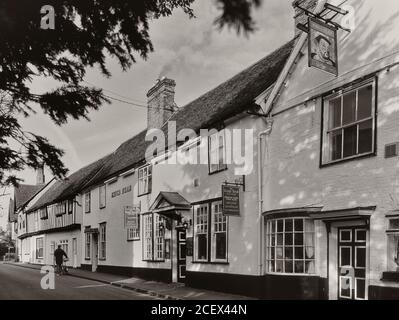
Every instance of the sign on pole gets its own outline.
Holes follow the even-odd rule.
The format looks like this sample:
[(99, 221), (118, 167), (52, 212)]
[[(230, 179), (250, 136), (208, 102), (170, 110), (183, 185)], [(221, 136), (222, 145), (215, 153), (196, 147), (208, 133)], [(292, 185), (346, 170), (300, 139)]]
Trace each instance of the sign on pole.
[(222, 198), (223, 214), (227, 216), (240, 216), (240, 186), (228, 185), (223, 185), (222, 188)]
[(338, 77), (338, 52), (337, 29), (315, 18), (309, 18), (309, 34), (308, 38), (309, 62), (309, 67), (315, 67), (319, 69), (332, 74)]

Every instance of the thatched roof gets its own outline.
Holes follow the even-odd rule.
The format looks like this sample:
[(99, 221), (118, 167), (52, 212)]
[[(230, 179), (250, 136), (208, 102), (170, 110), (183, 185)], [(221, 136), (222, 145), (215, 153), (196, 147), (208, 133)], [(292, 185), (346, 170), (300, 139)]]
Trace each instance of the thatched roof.
[[(295, 41), (294, 39), (235, 76), (180, 109), (171, 117), (170, 121), (176, 121), (178, 131), (184, 128), (188, 128), (198, 131), (203, 128), (210, 128), (217, 123), (241, 113), (252, 107), (255, 98), (268, 88), (274, 84), (294, 47)], [(61, 201), (89, 187), (100, 183), (124, 171), (138, 166), (144, 163), (145, 153), (149, 143), (145, 141), (146, 129), (125, 142), (112, 154), (74, 173), (65, 181), (57, 182), (35, 205), (31, 210), (56, 202)], [(167, 126), (163, 130), (167, 135)]]

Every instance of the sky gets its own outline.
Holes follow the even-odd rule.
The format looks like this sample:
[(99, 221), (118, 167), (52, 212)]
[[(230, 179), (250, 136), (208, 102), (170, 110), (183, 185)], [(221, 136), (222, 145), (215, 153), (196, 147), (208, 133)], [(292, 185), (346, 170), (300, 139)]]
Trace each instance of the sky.
[[(112, 75), (109, 79), (104, 77), (96, 69), (89, 70), (86, 77), (86, 82), (105, 89), (104, 93), (113, 97), (146, 105), (146, 94), (160, 76), (166, 76), (176, 81), (176, 93), (175, 100), (178, 106), (182, 107), (254, 63), (292, 38), (294, 34), (294, 12), (290, 0), (263, 0), (263, 6), (254, 12), (254, 17), (257, 24), (257, 31), (247, 37), (238, 34), (233, 30), (225, 29), (221, 31), (214, 26), (213, 22), (219, 13), (213, 0), (197, 0), (193, 7), (196, 18), (191, 20), (180, 10), (175, 11), (172, 16), (153, 21), (150, 25), (150, 34), (155, 50), (145, 62), (138, 56), (137, 61), (129, 71), (123, 72), (115, 60), (109, 59), (108, 65)], [(25, 130), (47, 137), (51, 143), (65, 150), (63, 161), (71, 173), (113, 151), (122, 143), (144, 129), (146, 125), (146, 109), (114, 101), (109, 105), (105, 105), (98, 111), (94, 111), (89, 114), (90, 122), (83, 120), (73, 120), (61, 127), (57, 126), (37, 108), (37, 114), (22, 120), (22, 125)], [(33, 90), (39, 92), (54, 87), (54, 81), (47, 79), (37, 79), (32, 84)], [(18, 175), (29, 184), (35, 184), (35, 173), (31, 170), (26, 170)], [(51, 175), (47, 170), (46, 175), (47, 181)]]

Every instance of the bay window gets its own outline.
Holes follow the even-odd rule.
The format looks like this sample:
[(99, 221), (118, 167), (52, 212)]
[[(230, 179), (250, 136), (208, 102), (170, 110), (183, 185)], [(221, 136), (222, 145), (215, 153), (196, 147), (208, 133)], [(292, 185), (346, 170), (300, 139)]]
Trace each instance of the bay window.
[(99, 232), (100, 240), (99, 257), (101, 260), (105, 260), (106, 258), (106, 223), (101, 223), (103, 224), (100, 224)]
[(374, 81), (368, 81), (357, 86), (349, 88), (340, 92), (329, 96), (324, 99), (323, 118), (323, 146), (322, 153), (323, 164), (328, 164), (367, 155), (373, 154), (375, 150), (375, 95), (376, 89)]
[(306, 218), (285, 218), (269, 220), (266, 223), (266, 237), (267, 259), (267, 269), (269, 273), (302, 274), (315, 274), (315, 238), (314, 221)]
[(152, 248), (153, 242), (152, 238), (153, 236), (153, 218), (152, 214), (145, 214), (147, 215), (143, 215), (143, 244), (144, 248), (143, 249), (143, 259), (146, 261), (151, 261), (152, 259), (152, 252), (153, 246)]

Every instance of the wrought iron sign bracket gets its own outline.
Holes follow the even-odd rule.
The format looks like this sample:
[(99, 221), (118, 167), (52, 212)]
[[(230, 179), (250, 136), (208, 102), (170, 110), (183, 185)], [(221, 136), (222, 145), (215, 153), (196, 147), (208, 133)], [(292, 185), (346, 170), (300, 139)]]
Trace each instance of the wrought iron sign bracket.
[[(350, 34), (351, 30), (347, 28), (345, 28), (339, 24), (333, 21), (333, 19), (340, 15), (343, 16), (347, 15), (350, 12), (333, 5), (326, 3), (324, 9), (320, 13), (316, 14), (304, 8), (298, 3), (296, 2), (295, 7), (301, 10), (309, 17), (318, 19), (326, 24), (338, 29), (344, 30)], [(309, 23), (303, 24), (297, 24), (297, 28), (304, 32), (309, 33)], [(327, 16), (332, 13), (331, 17), (327, 17)]]
[(226, 181), (225, 180), (224, 185), (239, 186), (242, 186), (243, 188), (243, 192), (247, 191), (245, 190), (245, 184), (245, 175), (244, 175), (239, 179), (241, 180), (240, 182), (237, 178), (237, 180), (234, 181), (236, 182), (230, 182)]

